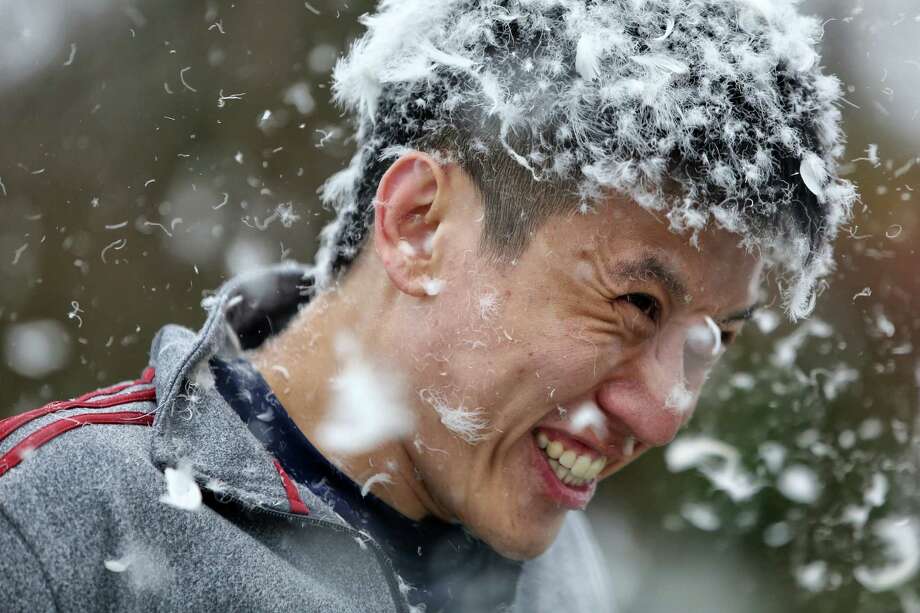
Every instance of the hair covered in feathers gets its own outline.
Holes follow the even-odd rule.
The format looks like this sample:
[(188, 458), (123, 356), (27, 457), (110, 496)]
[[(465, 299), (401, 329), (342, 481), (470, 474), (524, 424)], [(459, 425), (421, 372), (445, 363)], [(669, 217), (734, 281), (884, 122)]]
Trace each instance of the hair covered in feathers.
[(527, 170), (536, 183), (572, 185), (572, 206), (587, 209), (593, 200), (613, 190), (666, 217), (673, 230), (695, 234), (712, 223), (738, 234), (745, 247), (758, 251), (781, 270), (786, 311), (795, 319), (810, 314), (820, 280), (832, 269), (831, 244), (857, 197), (854, 186), (837, 175), (837, 160), (844, 150), (837, 104), (842, 96), (838, 79), (822, 73), (816, 45), (822, 31), (816, 19), (799, 15), (792, 0), (382, 0), (376, 13), (361, 17), (367, 29), (334, 70), (334, 97), (356, 120), (358, 150), (349, 167), (331, 178), (322, 189), (323, 200), (337, 211), (337, 219), (324, 230), (316, 267), (322, 281), (352, 261), (373, 217), (372, 203), (361, 189), (369, 170), (397, 146), (417, 148), (438, 132), (468, 130), (466, 151), (447, 151), (461, 162), (478, 151), (499, 150)]

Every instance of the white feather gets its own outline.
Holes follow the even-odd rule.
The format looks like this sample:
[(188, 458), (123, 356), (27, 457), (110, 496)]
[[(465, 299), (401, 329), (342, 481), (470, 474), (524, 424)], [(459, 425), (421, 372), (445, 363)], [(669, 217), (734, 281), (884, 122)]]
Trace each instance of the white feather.
[(194, 478), (191, 466), (181, 462), (178, 468), (167, 467), (164, 472), (167, 488), (167, 492), (160, 497), (158, 501), (184, 511), (196, 511), (201, 508), (202, 498), (200, 490)]
[(361, 493), (362, 497), (366, 497), (374, 485), (383, 484), (392, 484), (393, 482), (391, 476), (387, 473), (379, 473), (372, 476), (365, 481), (361, 488)]
[(646, 55), (638, 55), (630, 56), (631, 60), (641, 65), (651, 68), (657, 69), (676, 74), (684, 74), (690, 71), (687, 64), (669, 56), (658, 54), (648, 54)]
[(893, 590), (911, 581), (920, 572), (920, 522), (915, 518), (904, 517), (880, 520), (875, 526), (873, 531), (886, 549), (887, 563), (876, 567), (861, 565), (855, 569), (854, 576), (865, 588), (873, 592), (881, 592)]
[(372, 362), (363, 355), (355, 339), (347, 334), (336, 339), (336, 352), (343, 369), (331, 384), (331, 400), (328, 413), (317, 429), (318, 441), (333, 453), (351, 455), (370, 451), (388, 442), (400, 439), (410, 434), (414, 427), (414, 415), (406, 404), (402, 380), (398, 374)]
[(577, 43), (575, 63), (576, 69), (580, 76), (587, 80), (593, 80), (598, 76), (600, 60), (601, 55), (605, 49), (604, 43), (597, 37), (592, 34), (586, 34), (581, 36)]
[(809, 152), (803, 157), (800, 167), (800, 175), (807, 188), (817, 197), (820, 202), (823, 202), (825, 193), (825, 187), (827, 179), (827, 171), (824, 162), (816, 154)]

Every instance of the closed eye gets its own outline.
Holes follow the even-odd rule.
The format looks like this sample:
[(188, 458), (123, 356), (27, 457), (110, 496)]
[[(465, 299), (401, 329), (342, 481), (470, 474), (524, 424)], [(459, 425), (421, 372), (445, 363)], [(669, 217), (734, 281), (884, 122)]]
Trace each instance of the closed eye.
[(619, 299), (631, 305), (637, 309), (650, 320), (653, 322), (658, 322), (661, 315), (662, 310), (660, 302), (653, 296), (643, 293), (631, 293), (623, 296)]

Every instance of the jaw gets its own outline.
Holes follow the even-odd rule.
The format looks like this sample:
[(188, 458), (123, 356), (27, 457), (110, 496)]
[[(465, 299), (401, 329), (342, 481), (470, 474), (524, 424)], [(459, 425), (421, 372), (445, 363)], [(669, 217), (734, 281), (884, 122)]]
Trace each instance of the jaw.
[(475, 536), (485, 542), (504, 557), (515, 560), (527, 560), (539, 556), (549, 548), (558, 534), (567, 510), (546, 496), (542, 479), (534, 464), (536, 447), (532, 436), (526, 433), (505, 449), (487, 448), (491, 441), (472, 448), (467, 445), (460, 453), (474, 453), (480, 460), (469, 458), (469, 468), (462, 476), (457, 474), (458, 463), (450, 467), (451, 460), (458, 459), (453, 453), (441, 464), (449, 469), (438, 473), (438, 486), (428, 488), (435, 494), (440, 506), (448, 510), (451, 520), (461, 523)]
[[(556, 539), (568, 511), (586, 508), (600, 481), (635, 459), (646, 450), (646, 445), (632, 441), (626, 434), (610, 434), (603, 455), (596, 440), (567, 433), (564, 424), (553, 419), (542, 419), (527, 430), (517, 430), (515, 441), (503, 444), (499, 439), (490, 439), (476, 446), (470, 446), (457, 440), (455, 445), (445, 445), (450, 453), (426, 453), (422, 457), (434, 461), (423, 469), (427, 482), (435, 466), (437, 485), (430, 488), (438, 508), (446, 510), (442, 519), (460, 522), (472, 533), (506, 558), (526, 561), (544, 553)], [(557, 462), (565, 452), (572, 451), (576, 459), (564, 461), (574, 467), (581, 455), (592, 459), (592, 468), (586, 473), (579, 471), (581, 482), (571, 482), (565, 474), (561, 479), (551, 464), (547, 451), (550, 442), (560, 443), (565, 451), (561, 454), (553, 450)]]
[(507, 513), (498, 524), (494, 518), (488, 521), (489, 525), (478, 531), (474, 526), (468, 526), (474, 533), (501, 555), (509, 559), (523, 561), (533, 559), (544, 553), (553, 543), (559, 534), (566, 512), (563, 508), (556, 506), (549, 508), (541, 503), (524, 508), (521, 504), (516, 513)]

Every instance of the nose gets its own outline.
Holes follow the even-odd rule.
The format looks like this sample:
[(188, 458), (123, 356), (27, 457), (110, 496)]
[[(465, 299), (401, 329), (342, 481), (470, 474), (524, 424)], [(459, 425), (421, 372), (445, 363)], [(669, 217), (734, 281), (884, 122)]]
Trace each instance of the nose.
[(692, 416), (700, 390), (721, 349), (721, 333), (712, 320), (698, 318), (679, 325), (672, 325), (651, 339), (600, 388), (597, 395), (597, 403), (605, 411), (625, 424), (639, 440), (649, 445), (660, 446), (669, 443)]

